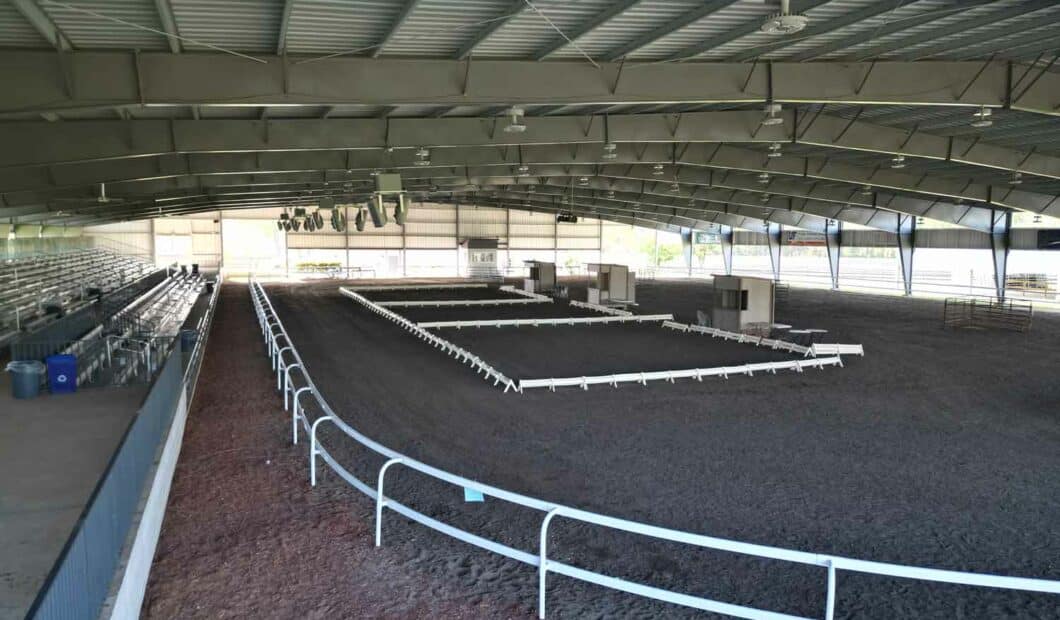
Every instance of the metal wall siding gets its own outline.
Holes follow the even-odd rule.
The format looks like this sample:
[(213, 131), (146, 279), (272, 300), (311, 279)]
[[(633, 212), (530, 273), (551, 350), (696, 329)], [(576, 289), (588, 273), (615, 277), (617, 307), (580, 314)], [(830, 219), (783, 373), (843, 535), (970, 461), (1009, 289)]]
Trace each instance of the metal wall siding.
[(0, 7), (0, 47), (37, 48), (50, 48), (50, 45), (22, 15), (17, 9), (8, 2), (1, 2)]
[[(476, 56), (507, 58), (527, 58), (559, 36), (553, 28), (539, 14), (528, 7), (489, 37), (475, 49)], [(605, 10), (611, 4), (611, 0), (582, 0), (575, 2), (568, 0), (539, 0), (533, 3), (549, 20), (565, 33), (573, 32), (582, 24), (592, 19), (596, 14)]]
[(384, 56), (423, 56), (444, 57), (453, 55), (464, 43), (472, 38), (493, 20), (502, 17), (510, 4), (510, 0), (463, 0), (457, 10), (450, 0), (421, 0), (415, 7), (402, 27), (395, 35), (384, 51)]
[[(601, 25), (577, 41), (579, 46), (588, 52), (594, 58), (601, 57), (626, 42), (648, 33), (675, 18), (699, 6), (702, 2), (694, 0), (645, 0), (620, 15)], [(549, 58), (580, 58), (581, 54), (574, 48), (568, 45)]]

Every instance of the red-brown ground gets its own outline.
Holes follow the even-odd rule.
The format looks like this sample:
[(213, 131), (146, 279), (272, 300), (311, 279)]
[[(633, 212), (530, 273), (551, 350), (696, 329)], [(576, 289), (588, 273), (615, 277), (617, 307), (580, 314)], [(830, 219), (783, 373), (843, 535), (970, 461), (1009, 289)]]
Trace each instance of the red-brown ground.
[[(146, 618), (432, 618), (526, 617), (526, 609), (506, 608), (461, 588), (444, 574), (434, 576), (415, 569), (416, 560), (373, 545), (370, 502), (345, 485), (323, 485), (311, 490), (306, 481), (306, 444), (289, 444), (289, 420), (281, 411), (245, 286), (229, 285), (222, 291), (195, 399), (190, 415), (142, 614)], [(234, 357), (253, 350), (251, 357)]]

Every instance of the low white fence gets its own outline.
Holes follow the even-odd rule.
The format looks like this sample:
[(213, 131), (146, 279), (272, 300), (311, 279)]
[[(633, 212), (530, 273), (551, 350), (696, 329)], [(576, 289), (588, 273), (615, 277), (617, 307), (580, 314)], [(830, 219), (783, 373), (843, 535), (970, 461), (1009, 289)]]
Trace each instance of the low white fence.
[(672, 314), (657, 314), (651, 315), (612, 316), (598, 317), (569, 317), (514, 319), (419, 322), (418, 326), (424, 328), (450, 328), (454, 327), (458, 329), (465, 327), (503, 327), (573, 325), (602, 324), (635, 322), (636, 323), (665, 321), (674, 319)]
[(616, 388), (619, 383), (638, 383), (646, 385), (648, 381), (665, 380), (674, 383), (676, 379), (688, 378), (702, 381), (704, 377), (718, 377), (727, 378), (731, 375), (742, 375), (753, 376), (755, 372), (769, 372), (775, 375), (777, 370), (791, 370), (800, 372), (808, 368), (822, 368), (826, 366), (842, 366), (841, 358), (837, 356), (802, 360), (755, 363), (732, 366), (644, 372), (622, 373), (608, 375), (520, 380), (517, 387), (520, 392), (527, 388), (548, 388), (553, 391), (558, 387), (580, 387), (587, 390), (589, 385), (609, 385)]
[(452, 283), (450, 284), (415, 284), (393, 285), (375, 285), (355, 286), (345, 287), (349, 290), (357, 292), (374, 292), (412, 290), (439, 290), (468, 289), (473, 288), (475, 289), (488, 288), (490, 284), (482, 283)]
[[(278, 367), (283, 350), (289, 350), (294, 360), (285, 370), (286, 380), (283, 385), (284, 407), (288, 411), (288, 395), (292, 396), (293, 440), (296, 444), (299, 423), (310, 435), (309, 462), (311, 484), (315, 486), (318, 456), (343, 479), (375, 502), (375, 545), (381, 545), (383, 509), (387, 508), (423, 525), (464, 542), (538, 568), (538, 618), (545, 618), (547, 574), (551, 572), (625, 592), (683, 606), (752, 620), (809, 619), (670, 591), (580, 568), (549, 558), (547, 540), (550, 523), (560, 517), (645, 536), (694, 546), (819, 567), (825, 571), (825, 620), (833, 620), (837, 595), (837, 573), (841, 570), (894, 577), (963, 585), (1060, 594), (1060, 581), (942, 570), (868, 561), (741, 542), (653, 526), (581, 510), (514, 493), (446, 472), (390, 449), (358, 432), (339, 417), (327, 403), (313, 381), (262, 287), (253, 280), (250, 284), (252, 300), (273, 367)], [(386, 496), (384, 492), (385, 472), (394, 465), (406, 467), (438, 480), (544, 513), (537, 553), (526, 552), (468, 532), (430, 517)], [(317, 438), (320, 425), (329, 422), (364, 447), (388, 459), (379, 470), (375, 488), (355, 477), (331, 456)], [(298, 398), (305, 393), (313, 397), (324, 414), (310, 423)], [(298, 369), (306, 384), (296, 388), (290, 379), (290, 370)], [(280, 347), (281, 338), (287, 345)]]
[(611, 307), (576, 300), (572, 300), (568, 303), (573, 307), (577, 307), (589, 309), (597, 312), (617, 316), (631, 316), (634, 314), (629, 311)]
[(864, 349), (862, 344), (840, 344), (818, 343), (810, 346), (806, 356), (833, 355), (855, 355), (864, 356)]
[(344, 287), (339, 287), (340, 293), (356, 301), (372, 311), (398, 324), (418, 337), (438, 348), (477, 369), (475, 373), (484, 372), (486, 379), (494, 379), (494, 385), (503, 384), (506, 392), (510, 389), (516, 389), (515, 383), (483, 360), (468, 351), (441, 338), (401, 316), (349, 289)]
[(546, 297), (541, 299), (527, 298), (476, 299), (470, 300), (436, 300), (394, 301), (372, 302), (382, 307), (430, 307), (463, 306), (484, 306), (517, 305), (550, 302), (554, 300)]

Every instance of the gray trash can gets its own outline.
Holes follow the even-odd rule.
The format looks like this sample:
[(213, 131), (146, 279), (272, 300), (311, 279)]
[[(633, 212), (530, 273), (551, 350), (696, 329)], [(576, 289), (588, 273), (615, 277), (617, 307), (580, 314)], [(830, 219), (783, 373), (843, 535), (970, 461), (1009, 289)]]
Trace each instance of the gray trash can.
[(12, 396), (17, 399), (28, 399), (37, 397), (40, 391), (41, 377), (47, 367), (40, 361), (32, 360), (28, 361), (11, 361), (5, 369), (12, 374)]

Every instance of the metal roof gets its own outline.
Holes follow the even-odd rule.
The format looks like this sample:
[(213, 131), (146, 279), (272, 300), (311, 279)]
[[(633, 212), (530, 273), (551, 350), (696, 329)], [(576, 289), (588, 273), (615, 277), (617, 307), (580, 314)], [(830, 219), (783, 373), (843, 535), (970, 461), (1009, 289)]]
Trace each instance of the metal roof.
[[(750, 73), (760, 60), (774, 63), (988, 61), (1022, 61), (1013, 68), (1017, 89), (1060, 72), (1060, 3), (1053, 0), (792, 0), (792, 9), (810, 18), (806, 30), (780, 38), (760, 31), (764, 18), (778, 11), (778, 3), (765, 0), (15, 0), (0, 3), (0, 54), (61, 48), (66, 52), (109, 50), (178, 53), (183, 56), (230, 53), (264, 58), (285, 53), (291, 63), (307, 63), (332, 57), (389, 59), (398, 64), (422, 60), (517, 61), (535, 61), (563, 66), (630, 61), (630, 71), (650, 72), (661, 66), (686, 66), (707, 63), (746, 63)], [(313, 119), (456, 119), (480, 117), (494, 128), (512, 102), (451, 99), (441, 102), (413, 97), (398, 105), (372, 99), (265, 105), (223, 99), (186, 105), (125, 102), (64, 108), (47, 105), (0, 109), (0, 125), (46, 121), (75, 123), (161, 120), (254, 121), (267, 136), (270, 121)], [(995, 147), (1026, 156), (1060, 157), (1060, 124), (1055, 113), (993, 108), (990, 127), (972, 127), (974, 109), (958, 99), (957, 105), (911, 105), (900, 97), (888, 104), (824, 103), (784, 104), (798, 118), (827, 117)], [(751, 110), (761, 113), (763, 100), (702, 103), (697, 97), (652, 101), (650, 96), (603, 103), (568, 99), (559, 84), (522, 104), (529, 119), (580, 116), (636, 118), (648, 115)], [(998, 166), (910, 155), (905, 171), (931, 178), (1009, 188), (1016, 165), (1008, 161)], [(872, 170), (887, 169), (894, 145), (869, 148), (793, 144), (783, 146), (785, 155), (826, 159)], [(1060, 194), (1060, 176), (1049, 173), (1024, 177), (1018, 190), (1055, 196)], [(735, 143), (747, 152), (764, 154), (769, 145), (753, 140)], [(806, 177), (804, 185), (820, 187), (853, 183)], [(523, 78), (515, 72), (492, 77), (517, 83)], [(493, 153), (503, 165), (509, 147), (502, 145)], [(916, 188), (895, 188), (894, 193), (916, 195)], [(425, 146), (445, 147), (427, 142), (433, 134), (425, 129)], [(114, 143), (136, 143), (130, 134)], [(46, 174), (45, 186), (61, 185)], [(661, 142), (657, 136), (637, 148)], [(0, 198), (11, 193), (0, 183)], [(79, 84), (70, 79), (67, 95)], [(315, 150), (311, 143), (297, 147)]]

